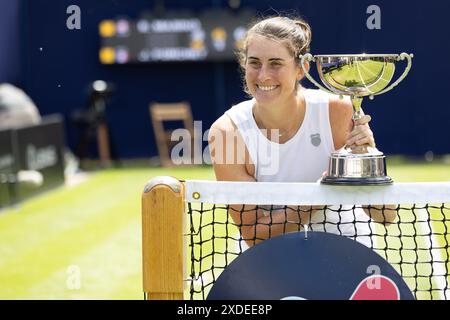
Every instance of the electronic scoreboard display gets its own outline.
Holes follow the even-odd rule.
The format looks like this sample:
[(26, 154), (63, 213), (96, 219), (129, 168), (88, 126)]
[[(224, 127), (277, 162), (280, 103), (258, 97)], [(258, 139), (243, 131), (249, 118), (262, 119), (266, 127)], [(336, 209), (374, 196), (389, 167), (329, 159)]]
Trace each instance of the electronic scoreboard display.
[(99, 32), (101, 39), (99, 57), (101, 64), (149, 63), (163, 61), (226, 61), (235, 60), (235, 50), (242, 46), (247, 26), (254, 18), (254, 13), (250, 11), (234, 12), (223, 11), (205, 12), (201, 14), (179, 14), (173, 13), (169, 15), (154, 17), (148, 16), (136, 19), (120, 18), (100, 21)]

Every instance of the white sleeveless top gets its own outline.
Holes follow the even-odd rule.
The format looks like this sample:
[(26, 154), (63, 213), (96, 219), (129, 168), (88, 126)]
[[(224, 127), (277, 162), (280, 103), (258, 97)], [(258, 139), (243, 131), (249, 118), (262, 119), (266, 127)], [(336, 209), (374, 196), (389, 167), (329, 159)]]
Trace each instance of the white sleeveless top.
[(263, 182), (315, 182), (321, 177), (323, 172), (327, 170), (329, 155), (334, 151), (334, 147), (329, 119), (329, 110), (328, 105), (329, 95), (321, 90), (303, 90), (306, 102), (306, 110), (302, 125), (293, 137), (283, 144), (272, 142), (264, 135), (258, 127), (253, 116), (253, 111), (254, 100), (245, 101), (233, 107), (226, 112), (238, 129), (244, 140), (252, 161), (255, 166), (255, 180)]
[[(237, 127), (244, 141), (255, 168), (254, 178), (258, 181), (265, 182), (317, 182), (328, 168), (329, 156), (335, 150), (329, 118), (329, 94), (319, 90), (303, 89), (306, 105), (305, 115), (302, 125), (293, 137), (283, 144), (272, 142), (259, 129), (253, 116), (253, 110), (254, 100), (248, 100), (235, 105), (225, 113)], [(371, 241), (368, 235), (372, 233), (369, 224), (369, 218), (362, 209), (353, 209), (349, 207), (342, 207), (340, 211), (335, 206), (328, 209), (317, 212), (311, 218), (311, 227), (313, 231), (321, 231), (344, 235), (357, 240), (370, 247)]]

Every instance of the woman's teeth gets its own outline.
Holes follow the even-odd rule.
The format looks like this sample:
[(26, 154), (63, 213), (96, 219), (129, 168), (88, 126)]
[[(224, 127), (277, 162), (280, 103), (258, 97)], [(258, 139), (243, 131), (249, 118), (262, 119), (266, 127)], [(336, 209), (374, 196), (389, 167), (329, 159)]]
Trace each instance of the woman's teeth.
[(257, 88), (263, 91), (269, 91), (273, 90), (277, 87), (276, 85), (270, 86), (265, 86), (257, 85)]

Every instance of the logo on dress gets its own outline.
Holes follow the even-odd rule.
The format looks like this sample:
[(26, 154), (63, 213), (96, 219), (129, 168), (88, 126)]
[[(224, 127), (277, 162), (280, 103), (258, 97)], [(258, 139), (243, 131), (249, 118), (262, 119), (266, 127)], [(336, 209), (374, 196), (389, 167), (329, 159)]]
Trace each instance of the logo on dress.
[(318, 133), (316, 134), (311, 134), (310, 136), (311, 140), (311, 144), (316, 147), (320, 145), (321, 141), (320, 134)]

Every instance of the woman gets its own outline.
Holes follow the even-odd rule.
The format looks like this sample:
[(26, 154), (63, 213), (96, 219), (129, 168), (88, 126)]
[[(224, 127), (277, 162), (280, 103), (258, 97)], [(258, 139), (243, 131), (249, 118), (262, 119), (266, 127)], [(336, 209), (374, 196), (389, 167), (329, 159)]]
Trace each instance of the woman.
[[(299, 57), (309, 51), (311, 32), (309, 25), (304, 20), (281, 17), (271, 17), (260, 21), (253, 25), (247, 33), (243, 47), (239, 53), (239, 61), (244, 75), (245, 91), (251, 95), (252, 99), (232, 107), (212, 125), (209, 137), (210, 152), (217, 180), (226, 181), (305, 182), (316, 182), (327, 169), (330, 154), (345, 145), (356, 148), (366, 145), (375, 146), (373, 135), (368, 125), (371, 116), (365, 115), (354, 124), (352, 120), (353, 109), (350, 100), (338, 98), (318, 90), (308, 90), (302, 87), (299, 82), (304, 77)], [(253, 206), (231, 205), (229, 211), (234, 221), (240, 228), (242, 238), (251, 246), (265, 239), (293, 230), (299, 230), (299, 226), (317, 221), (326, 214), (326, 209), (297, 207), (278, 207), (267, 212), (267, 208)], [(376, 221), (391, 222), (396, 218), (395, 210), (385, 210), (384, 214), (379, 210), (364, 211)], [(360, 210), (354, 210), (350, 218), (364, 221), (368, 226), (368, 217)], [(324, 223), (322, 231), (338, 232), (343, 230), (329, 230)], [(346, 235), (357, 237), (349, 231)]]

